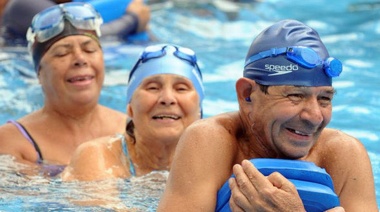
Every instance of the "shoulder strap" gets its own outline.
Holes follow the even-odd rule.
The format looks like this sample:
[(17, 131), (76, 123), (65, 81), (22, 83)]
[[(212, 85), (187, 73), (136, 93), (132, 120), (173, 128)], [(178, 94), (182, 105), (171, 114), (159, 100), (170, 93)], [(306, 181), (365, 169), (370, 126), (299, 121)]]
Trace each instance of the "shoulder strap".
[(128, 158), (129, 162), (130, 165), (129, 170), (132, 176), (136, 176), (136, 173), (134, 165), (131, 158), (130, 158), (127, 146), (125, 137), (124, 135), (120, 135), (121, 139), (123, 152), (127, 158)]
[(38, 163), (41, 163), (43, 160), (42, 154), (38, 145), (34, 140), (27, 130), (26, 129), (22, 124), (18, 122), (13, 120), (10, 120), (6, 122), (15, 125), (22, 134), (34, 147), (37, 153), (38, 159)]

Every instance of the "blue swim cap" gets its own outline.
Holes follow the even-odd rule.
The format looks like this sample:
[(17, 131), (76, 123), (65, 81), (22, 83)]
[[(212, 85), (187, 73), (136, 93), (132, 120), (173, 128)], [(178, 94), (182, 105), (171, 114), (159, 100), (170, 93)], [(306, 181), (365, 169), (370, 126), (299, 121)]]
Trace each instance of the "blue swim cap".
[(339, 76), (342, 70), (342, 65), (340, 61), (334, 58), (330, 57), (326, 48), (316, 31), (310, 27), (296, 20), (282, 20), (269, 27), (259, 34), (252, 43), (246, 57), (244, 72), (244, 76), (264, 85), (285, 85), (308, 86), (332, 86), (332, 77)]
[(146, 77), (159, 74), (174, 74), (188, 78), (192, 83), (196, 90), (199, 96), (201, 106), (204, 96), (204, 89), (202, 81), (202, 75), (197, 63), (196, 54), (190, 49), (174, 45), (164, 44), (160, 44), (158, 45), (148, 46), (142, 53), (139, 59), (129, 74), (129, 78), (127, 92), (127, 103), (130, 102), (133, 94), (136, 89)]

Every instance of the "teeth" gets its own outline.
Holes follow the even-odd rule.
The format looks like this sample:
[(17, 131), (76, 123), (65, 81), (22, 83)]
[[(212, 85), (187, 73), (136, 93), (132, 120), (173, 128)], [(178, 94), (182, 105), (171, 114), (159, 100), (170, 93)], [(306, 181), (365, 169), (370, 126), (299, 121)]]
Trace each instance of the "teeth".
[(85, 76), (87, 77), (78, 77), (70, 79), (69, 78), (69, 82), (82, 81), (88, 80), (92, 78), (89, 76)]
[(160, 115), (152, 117), (155, 119), (163, 119), (167, 118), (177, 120), (181, 117), (178, 116), (170, 115)]
[(297, 134), (303, 135), (306, 136), (309, 135), (296, 130), (293, 131)]

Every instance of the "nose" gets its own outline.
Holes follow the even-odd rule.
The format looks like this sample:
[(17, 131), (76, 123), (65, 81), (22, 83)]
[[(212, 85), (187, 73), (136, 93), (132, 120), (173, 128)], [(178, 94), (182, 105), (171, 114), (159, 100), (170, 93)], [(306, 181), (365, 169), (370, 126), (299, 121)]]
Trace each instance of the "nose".
[(73, 58), (74, 56), (74, 66), (80, 67), (88, 64), (87, 59), (84, 52), (79, 48), (76, 48), (72, 51), (74, 51)]
[(310, 100), (304, 102), (304, 107), (300, 115), (301, 119), (304, 120), (308, 121), (310, 123), (314, 126), (318, 126), (322, 123), (324, 118), (323, 117), (322, 108), (317, 99), (310, 99)]
[(176, 104), (177, 102), (176, 96), (175, 95), (175, 91), (171, 88), (166, 88), (166, 87), (162, 89), (160, 94), (159, 101), (160, 104), (163, 105), (167, 106)]

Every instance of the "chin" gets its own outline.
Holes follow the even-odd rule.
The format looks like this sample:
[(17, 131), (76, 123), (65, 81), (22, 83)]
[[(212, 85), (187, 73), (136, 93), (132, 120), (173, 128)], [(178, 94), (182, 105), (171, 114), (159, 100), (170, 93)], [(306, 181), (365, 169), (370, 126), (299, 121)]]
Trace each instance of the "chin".
[(299, 159), (305, 156), (309, 153), (309, 149), (305, 150), (307, 149), (297, 149), (299, 150), (294, 150), (287, 153), (286, 156), (287, 158), (292, 159)]

